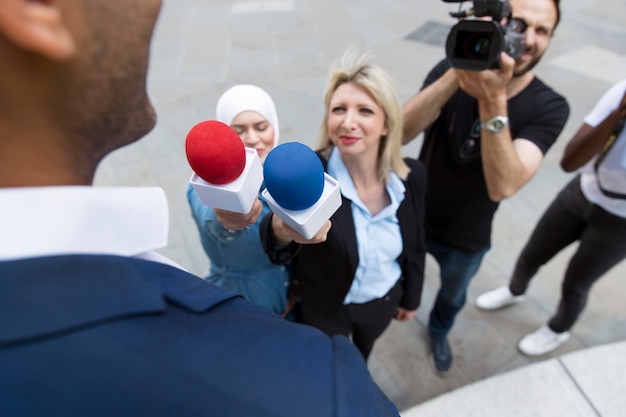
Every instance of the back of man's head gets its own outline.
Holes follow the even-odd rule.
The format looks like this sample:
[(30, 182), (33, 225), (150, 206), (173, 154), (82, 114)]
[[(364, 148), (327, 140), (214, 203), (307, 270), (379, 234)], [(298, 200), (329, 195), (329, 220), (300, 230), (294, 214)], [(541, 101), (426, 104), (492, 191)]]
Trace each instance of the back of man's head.
[(0, 14), (0, 116), (0, 186), (17, 186), (91, 183), (97, 164), (109, 152), (137, 140), (151, 130), (157, 118), (146, 92), (146, 76), (151, 36), (160, 7), (160, 0), (124, 1), (124, 5), (104, 0), (52, 0), (48, 1), (4, 0)]

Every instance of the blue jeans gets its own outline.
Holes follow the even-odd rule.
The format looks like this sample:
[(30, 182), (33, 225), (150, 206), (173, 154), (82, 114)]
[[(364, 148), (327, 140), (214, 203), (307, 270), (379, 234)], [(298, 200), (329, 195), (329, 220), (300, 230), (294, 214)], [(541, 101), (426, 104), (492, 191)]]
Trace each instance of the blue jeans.
[(445, 336), (453, 325), (455, 317), (465, 304), (467, 289), (470, 281), (477, 271), (485, 254), (490, 249), (490, 245), (475, 253), (470, 253), (456, 249), (446, 244), (427, 239), (426, 243), (428, 252), (437, 260), (440, 270), (441, 286), (430, 314), (429, 325), (429, 330), (432, 335)]

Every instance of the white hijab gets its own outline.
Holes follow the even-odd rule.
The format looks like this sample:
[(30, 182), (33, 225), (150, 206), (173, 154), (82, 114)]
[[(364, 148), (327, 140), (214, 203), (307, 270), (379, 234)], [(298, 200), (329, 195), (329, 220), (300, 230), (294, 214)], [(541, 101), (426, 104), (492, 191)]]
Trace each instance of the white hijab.
[(261, 88), (253, 85), (245, 84), (240, 84), (232, 87), (222, 94), (217, 103), (216, 108), (216, 120), (229, 125), (237, 115), (245, 111), (254, 111), (266, 118), (273, 128), (274, 132), (274, 147), (279, 142), (279, 124), (276, 109), (273, 101), (269, 94)]

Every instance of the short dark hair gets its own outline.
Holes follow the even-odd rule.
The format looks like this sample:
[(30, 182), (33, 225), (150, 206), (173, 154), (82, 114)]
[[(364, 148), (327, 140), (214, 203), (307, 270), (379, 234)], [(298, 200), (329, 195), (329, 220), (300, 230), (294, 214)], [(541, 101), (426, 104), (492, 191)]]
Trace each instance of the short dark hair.
[(556, 10), (556, 20), (553, 30), (556, 29), (557, 25), (559, 24), (561, 15), (560, 10), (560, 0), (553, 0)]

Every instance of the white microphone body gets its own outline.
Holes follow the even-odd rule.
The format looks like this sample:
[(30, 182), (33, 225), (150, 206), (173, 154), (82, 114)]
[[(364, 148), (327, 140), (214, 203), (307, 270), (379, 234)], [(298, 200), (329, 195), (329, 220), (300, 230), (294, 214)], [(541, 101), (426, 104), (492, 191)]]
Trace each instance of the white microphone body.
[(337, 181), (324, 172), (324, 186), (322, 194), (316, 203), (306, 209), (298, 210), (290, 210), (282, 207), (276, 202), (267, 189), (264, 189), (261, 194), (264, 199), (268, 204), (273, 213), (307, 239), (311, 239), (321, 228), (324, 224), (336, 211), (340, 207), (342, 203), (339, 185)]
[(256, 149), (244, 148), (246, 159), (245, 167), (239, 177), (229, 183), (219, 185), (215, 185), (207, 182), (201, 178), (194, 172), (190, 178), (190, 182), (202, 203), (213, 208), (221, 209), (244, 214), (250, 212), (257, 197), (263, 181), (263, 169)]

